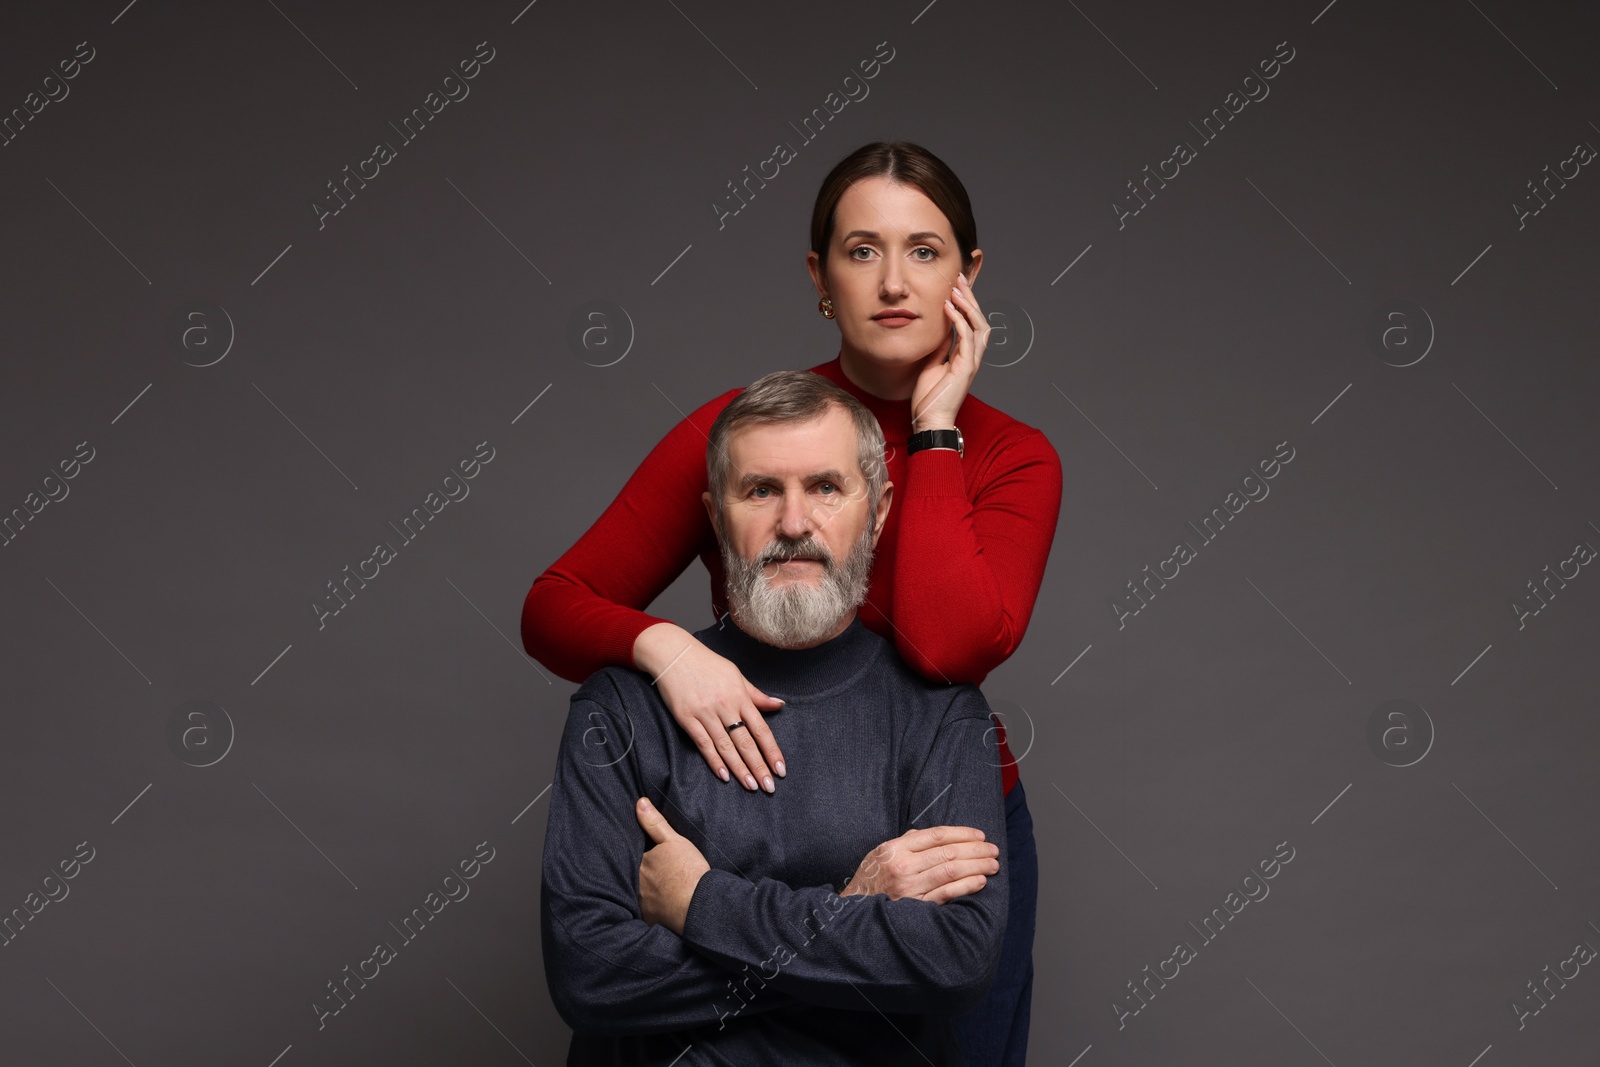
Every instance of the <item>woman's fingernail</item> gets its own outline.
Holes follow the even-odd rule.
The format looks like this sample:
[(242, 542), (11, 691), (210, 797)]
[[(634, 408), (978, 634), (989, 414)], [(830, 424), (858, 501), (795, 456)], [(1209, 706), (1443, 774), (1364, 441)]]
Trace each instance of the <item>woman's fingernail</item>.
[(745, 779), (748, 789), (755, 791), (758, 787), (756, 781), (752, 775), (747, 774)]
[(717, 771), (718, 776), (725, 782), (730, 781), (730, 776), (726, 768), (722, 768)]
[(763, 778), (764, 788), (769, 794), (775, 792), (775, 787), (771, 777), (767, 776)]
[(786, 768), (785, 764), (782, 760), (778, 760), (775, 765), (777, 772), (780, 777), (786, 777)]
[(967, 279), (965, 277), (964, 272), (958, 272), (958, 276), (963, 283), (967, 283)]

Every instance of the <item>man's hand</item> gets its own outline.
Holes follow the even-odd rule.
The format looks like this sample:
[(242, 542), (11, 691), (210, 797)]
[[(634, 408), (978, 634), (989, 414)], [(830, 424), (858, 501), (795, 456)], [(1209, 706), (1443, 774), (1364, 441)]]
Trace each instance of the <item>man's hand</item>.
[(640, 798), (636, 806), (636, 818), (656, 844), (643, 854), (639, 875), (639, 899), (642, 918), (648, 924), (663, 926), (681, 936), (693, 894), (700, 878), (710, 868), (702, 853), (689, 841), (677, 833), (647, 798)]
[(884, 893), (894, 900), (909, 897), (942, 904), (961, 896), (978, 892), (986, 883), (985, 875), (998, 873), (998, 847), (984, 841), (983, 831), (972, 827), (941, 826), (911, 831), (883, 843), (867, 854), (841, 896)]

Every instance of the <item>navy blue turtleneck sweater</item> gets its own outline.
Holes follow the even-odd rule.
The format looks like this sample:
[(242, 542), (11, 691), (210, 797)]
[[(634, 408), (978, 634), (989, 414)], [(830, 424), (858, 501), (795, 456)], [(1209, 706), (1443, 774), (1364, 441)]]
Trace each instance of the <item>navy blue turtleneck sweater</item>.
[[(1008, 891), (999, 757), (988, 706), (976, 686), (930, 683), (905, 665), (890, 644), (855, 619), (839, 636), (811, 649), (781, 650), (755, 640), (729, 620), (694, 635), (733, 663), (762, 691), (787, 700), (783, 710), (765, 715), (785, 754), (788, 772), (772, 795), (719, 781), (671, 716), (646, 674), (612, 666), (594, 673), (574, 695), (557, 759), (543, 859), (541, 925), (546, 978), (555, 1007), (575, 1032), (568, 1064), (703, 1064), (962, 1064), (948, 1018), (978, 1003), (994, 975), (1006, 919)], [(942, 905), (878, 895), (838, 896), (869, 850), (909, 830), (937, 825), (972, 825), (1003, 850), (984, 889)], [(638, 904), (638, 869), (650, 841), (634, 814), (638, 797), (647, 795), (678, 832), (695, 844), (711, 866), (695, 888), (682, 936), (643, 922)]]

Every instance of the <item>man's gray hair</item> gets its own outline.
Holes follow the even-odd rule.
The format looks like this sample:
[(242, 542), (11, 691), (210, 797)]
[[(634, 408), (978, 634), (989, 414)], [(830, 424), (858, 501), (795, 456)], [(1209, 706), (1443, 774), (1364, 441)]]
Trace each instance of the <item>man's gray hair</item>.
[(724, 494), (732, 470), (727, 446), (733, 431), (747, 425), (806, 422), (823, 416), (831, 404), (843, 407), (855, 423), (859, 471), (866, 484), (869, 514), (875, 513), (887, 479), (884, 434), (874, 415), (856, 398), (822, 375), (808, 371), (775, 371), (760, 378), (731, 401), (716, 418), (710, 430), (707, 451), (708, 485), (719, 517), (722, 512)]

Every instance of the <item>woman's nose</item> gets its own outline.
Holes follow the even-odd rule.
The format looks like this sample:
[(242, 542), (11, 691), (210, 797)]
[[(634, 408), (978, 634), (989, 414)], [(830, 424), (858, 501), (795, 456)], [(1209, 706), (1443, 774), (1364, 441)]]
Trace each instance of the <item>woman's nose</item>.
[(880, 288), (884, 296), (893, 298), (905, 295), (909, 289), (903, 267), (891, 260), (886, 262), (880, 282)]

